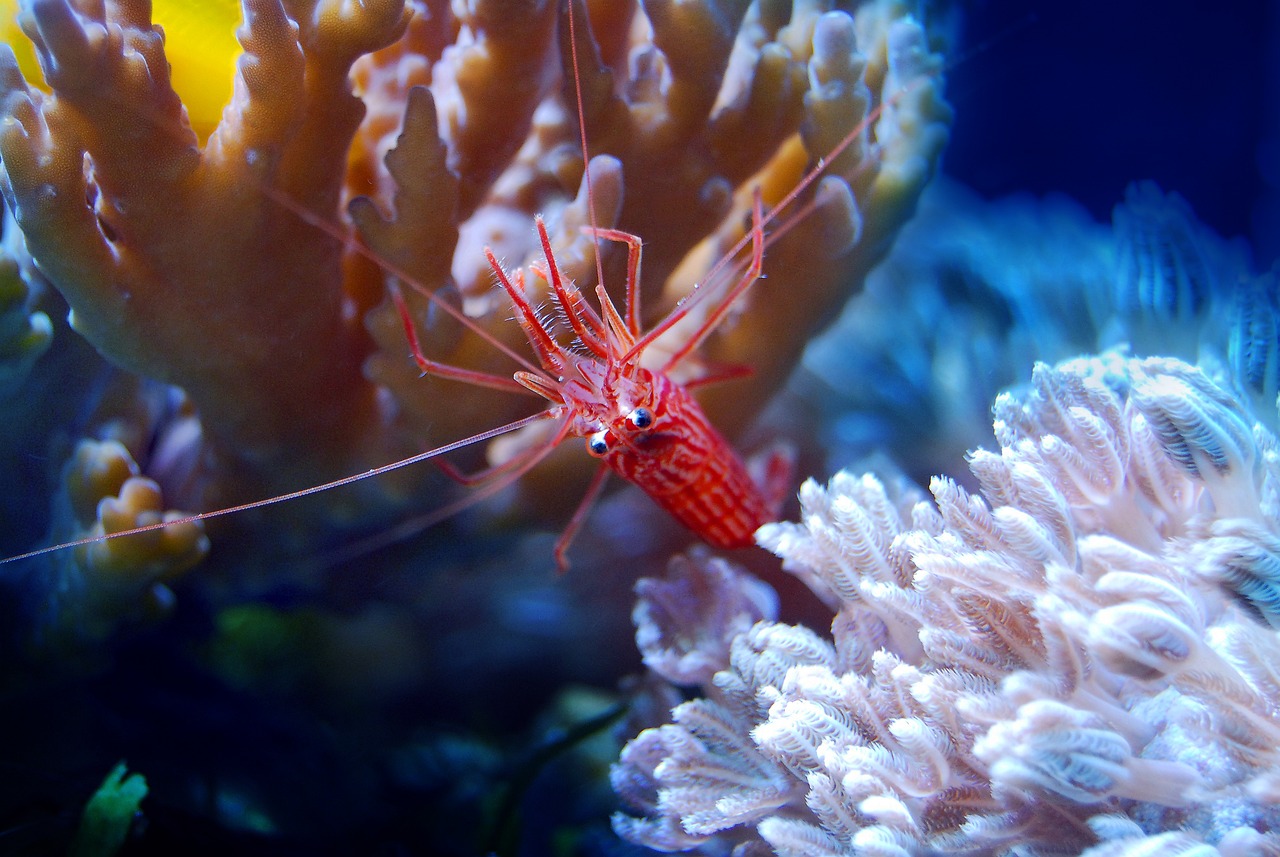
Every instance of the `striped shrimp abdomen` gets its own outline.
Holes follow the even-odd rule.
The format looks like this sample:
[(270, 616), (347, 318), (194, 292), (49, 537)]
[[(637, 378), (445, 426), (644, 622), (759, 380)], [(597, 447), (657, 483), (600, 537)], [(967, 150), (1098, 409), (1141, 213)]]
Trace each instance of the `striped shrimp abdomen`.
[(654, 430), (628, 438), (629, 442), (619, 444), (607, 458), (615, 472), (642, 488), (658, 505), (712, 546), (729, 549), (752, 546), (755, 529), (774, 518), (770, 505), (729, 442), (711, 425), (694, 399), (682, 388), (659, 375), (654, 379), (662, 389), (655, 408)]

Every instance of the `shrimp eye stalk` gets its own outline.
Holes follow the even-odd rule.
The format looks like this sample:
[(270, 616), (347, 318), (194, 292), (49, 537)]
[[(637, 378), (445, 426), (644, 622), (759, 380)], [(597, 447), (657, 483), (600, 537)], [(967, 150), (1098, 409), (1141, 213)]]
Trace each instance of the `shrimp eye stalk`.
[(627, 420), (630, 426), (641, 431), (651, 426), (653, 422), (653, 414), (647, 408), (637, 407), (630, 412), (627, 416)]
[(587, 443), (588, 452), (595, 457), (601, 457), (608, 453), (609, 447), (605, 430), (601, 430), (589, 436)]

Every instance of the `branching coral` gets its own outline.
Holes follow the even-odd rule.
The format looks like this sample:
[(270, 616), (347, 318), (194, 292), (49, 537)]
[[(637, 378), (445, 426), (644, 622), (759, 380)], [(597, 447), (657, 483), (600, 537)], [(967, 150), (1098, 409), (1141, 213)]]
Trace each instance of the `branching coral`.
[[(204, 557), (210, 545), (201, 524), (186, 521), (125, 538), (83, 544), (54, 560), (45, 585), (29, 587), (28, 593), (43, 593), (44, 602), (36, 607), (40, 620), (38, 636), (45, 647), (107, 638), (120, 622), (165, 616), (174, 605), (170, 584)], [(181, 512), (166, 511), (160, 485), (142, 474), (131, 453), (118, 439), (100, 441), (82, 440), (63, 470), (63, 490), (67, 503), (59, 512), (54, 534), (69, 539), (99, 535), (181, 518)]]
[[(7, 52), (3, 60), (2, 186), (35, 265), (70, 305), (72, 326), (117, 366), (185, 389), (204, 423), (203, 486), (179, 501), (243, 500), (384, 462), (412, 447), (455, 440), (527, 412), (528, 401), (435, 378), (420, 378), (386, 289), (388, 278), (402, 281), (430, 357), (469, 369), (510, 374), (511, 360), (424, 298), (427, 291), (463, 310), (498, 340), (515, 343), (520, 333), (494, 295), (480, 245), (491, 244), (510, 268), (535, 260), (533, 215), (545, 215), (564, 269), (586, 287), (594, 275), (594, 249), (577, 227), (592, 221), (637, 233), (645, 242), (642, 288), (649, 323), (702, 282), (715, 256), (741, 235), (752, 187), (771, 205), (875, 107), (883, 108), (803, 200), (811, 212), (769, 240), (765, 280), (742, 311), (705, 344), (707, 360), (751, 365), (754, 375), (707, 398), (710, 416), (733, 433), (783, 380), (807, 339), (860, 283), (910, 212), (940, 153), (950, 113), (941, 100), (940, 62), (903, 4), (879, 0), (847, 15), (820, 4), (731, 3), (578, 3), (576, 41), (568, 31), (568, 4), (381, 0), (359, 5), (326, 0), (249, 0), (233, 97), (207, 144), (200, 146), (169, 83), (163, 38), (148, 18), (148, 4), (29, 0), (20, 21), (39, 52), (50, 94), (30, 87)], [(593, 157), (590, 206), (578, 141), (571, 44), (581, 69), (585, 129)], [(625, 253), (609, 243), (604, 267), (611, 291), (622, 289)], [(545, 482), (544, 500), (566, 494), (558, 477)], [(387, 264), (381, 267), (353, 248), (358, 242)]]
[(245, 458), (278, 453), (275, 444), (324, 441), (336, 431), (325, 421), (351, 418), (361, 384), (351, 325), (343, 320), (339, 242), (322, 232), (301, 229), (270, 200), (274, 192), (325, 211), (338, 204), (348, 144), (362, 113), (345, 76), (354, 58), (395, 38), (404, 23), (395, 2), (364, 6), (351, 16), (305, 16), (295, 25), (277, 3), (252, 4), (243, 35), (244, 50), (232, 108), (202, 151), (169, 84), (162, 35), (150, 25), (146, 3), (112, 5), (112, 18), (60, 2), (38, 2), (24, 8), (24, 28), (37, 44), (52, 97), (29, 89), (8, 53), (3, 68), (6, 119), (0, 140), (6, 195), (35, 263), (70, 303), (72, 325), (115, 363), (140, 374), (183, 386), (201, 406), (205, 421)]
[[(706, 361), (751, 366), (752, 377), (722, 387), (706, 406), (729, 434), (745, 425), (785, 376), (806, 341), (860, 283), (911, 210), (940, 153), (950, 113), (941, 100), (940, 62), (905, 5), (879, 0), (849, 14), (827, 4), (655, 3), (577, 3), (573, 34), (566, 3), (291, 0), (249, 0), (239, 37), (244, 50), (224, 118), (202, 146), (170, 84), (164, 40), (141, 1), (28, 0), (19, 19), (41, 58), (48, 92), (30, 86), (7, 51), (1, 61), (0, 186), (38, 273), (70, 304), (69, 324), (116, 367), (183, 389), (201, 422), (179, 485), (165, 485), (165, 504), (204, 510), (318, 482), (501, 424), (530, 411), (526, 398), (420, 375), (387, 291), (390, 279), (402, 285), (429, 356), (470, 370), (509, 374), (516, 366), (479, 332), (520, 348), (521, 333), (494, 292), (481, 247), (488, 244), (539, 291), (534, 215), (547, 219), (562, 267), (590, 293), (596, 250), (579, 228), (593, 220), (643, 237), (645, 325), (703, 284), (708, 290), (733, 279), (732, 265), (708, 280), (712, 260), (743, 233), (754, 187), (771, 206), (842, 136), (860, 133), (768, 239), (767, 279), (705, 346)], [(333, 501), (332, 518), (367, 525), (409, 493), (403, 484)], [(572, 453), (534, 491), (541, 509), (577, 498), (563, 469), (586, 461)], [(571, 47), (579, 59), (591, 182), (584, 182)], [(625, 282), (625, 249), (605, 241), (604, 271), (615, 293)], [(427, 292), (472, 316), (473, 330), (427, 301)], [(676, 348), (698, 316), (652, 351)], [(81, 436), (108, 437), (96, 425), (76, 425)], [(47, 288), (46, 308), (61, 309)]]
[[(982, 492), (973, 495), (948, 478), (932, 482), (933, 504), (874, 478), (838, 474), (825, 489), (810, 481), (801, 489), (802, 523), (767, 525), (758, 536), (836, 612), (829, 641), (805, 628), (764, 620), (724, 641), (722, 617), (711, 633), (641, 622), (643, 636), (702, 641), (706, 661), (727, 657), (728, 667), (700, 684), (706, 696), (677, 706), (670, 724), (644, 732), (628, 745), (613, 775), (620, 794), (645, 817), (618, 816), (615, 825), (628, 838), (672, 851), (723, 840), (746, 854), (765, 843), (781, 855), (945, 852), (1138, 854), (1173, 846), (1223, 854), (1274, 853), (1280, 704), (1280, 643), (1259, 616), (1274, 622), (1277, 532), (1275, 439), (1198, 370), (1172, 359), (1127, 360), (1112, 356), (1037, 367), (1029, 390), (1000, 397), (995, 409), (1000, 452), (974, 451), (970, 462)], [(687, 609), (690, 622), (712, 611)]]

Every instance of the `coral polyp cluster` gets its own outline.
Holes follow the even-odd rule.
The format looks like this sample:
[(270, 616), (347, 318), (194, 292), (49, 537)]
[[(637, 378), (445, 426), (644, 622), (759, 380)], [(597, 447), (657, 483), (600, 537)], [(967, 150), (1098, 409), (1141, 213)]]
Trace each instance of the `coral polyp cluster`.
[[(627, 838), (665, 850), (735, 846), (738, 854), (766, 844), (780, 855), (1044, 852), (1133, 855), (1173, 848), (1226, 855), (1275, 852), (1280, 648), (1275, 633), (1279, 517), (1276, 439), (1199, 370), (1173, 359), (1129, 360), (1114, 356), (1037, 367), (1029, 390), (1000, 397), (995, 408), (999, 452), (975, 450), (970, 461), (979, 494), (941, 477), (931, 484), (932, 501), (874, 477), (839, 473), (825, 488), (808, 481), (801, 491), (801, 521), (766, 525), (758, 537), (835, 612), (829, 636), (776, 620), (759, 581), (710, 561), (676, 566), (669, 582), (642, 583), (637, 636), (649, 666), (675, 684), (700, 686), (703, 697), (676, 706), (670, 723), (643, 732), (623, 750), (614, 786), (640, 816), (618, 816), (614, 826)], [(662, 608), (675, 588), (690, 600), (677, 615)], [(719, 669), (681, 669), (694, 660)]]

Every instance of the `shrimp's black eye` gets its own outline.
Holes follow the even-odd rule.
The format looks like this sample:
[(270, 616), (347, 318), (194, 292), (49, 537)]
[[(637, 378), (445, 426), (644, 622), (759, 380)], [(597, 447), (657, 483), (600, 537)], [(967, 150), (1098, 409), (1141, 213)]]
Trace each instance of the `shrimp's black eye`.
[(653, 419), (653, 415), (648, 409), (641, 407), (637, 407), (630, 412), (627, 417), (628, 422), (636, 429), (644, 429), (652, 425)]
[(591, 435), (587, 440), (587, 447), (590, 454), (596, 457), (601, 457), (608, 453), (609, 449), (605, 430), (601, 430)]

